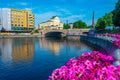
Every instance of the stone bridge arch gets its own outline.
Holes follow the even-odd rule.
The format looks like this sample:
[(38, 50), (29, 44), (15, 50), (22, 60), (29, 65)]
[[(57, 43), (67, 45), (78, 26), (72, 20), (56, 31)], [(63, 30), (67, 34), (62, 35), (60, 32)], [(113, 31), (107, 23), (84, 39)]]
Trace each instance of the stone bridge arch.
[(53, 32), (60, 32), (66, 35), (67, 33), (67, 31), (65, 30), (41, 30), (39, 31), (41, 35), (45, 35), (46, 33)]

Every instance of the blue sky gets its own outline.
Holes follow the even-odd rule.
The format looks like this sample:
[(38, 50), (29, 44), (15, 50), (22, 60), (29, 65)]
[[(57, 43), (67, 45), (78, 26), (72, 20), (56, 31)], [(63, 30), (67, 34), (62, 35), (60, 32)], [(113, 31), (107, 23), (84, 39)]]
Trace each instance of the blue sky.
[(49, 20), (51, 17), (56, 15), (59, 16), (63, 23), (65, 23), (67, 19), (69, 23), (79, 20), (85, 21), (89, 26), (91, 23), (92, 12), (94, 11), (95, 13), (95, 21), (97, 21), (97, 19), (103, 16), (105, 15), (103, 14), (110, 12), (115, 8), (115, 2), (116, 4), (117, 0), (0, 0), (0, 7), (3, 8), (8, 8), (25, 9), (31, 9), (32, 11), (35, 15), (35, 23), (36, 27), (40, 22), (43, 22)]

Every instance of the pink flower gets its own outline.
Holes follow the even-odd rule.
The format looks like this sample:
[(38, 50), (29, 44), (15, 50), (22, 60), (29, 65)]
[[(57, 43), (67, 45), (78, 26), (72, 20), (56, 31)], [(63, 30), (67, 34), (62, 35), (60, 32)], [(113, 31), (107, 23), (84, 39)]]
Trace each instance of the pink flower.
[(120, 39), (117, 39), (113, 41), (114, 45), (118, 46), (120, 49)]
[(118, 35), (117, 38), (120, 39), (120, 35)]
[(68, 61), (65, 66), (62, 66), (61, 68), (54, 70), (51, 76), (50, 75), (48, 80), (120, 80), (120, 66), (116, 66), (112, 65), (112, 61), (114, 60), (112, 56), (108, 56), (101, 53), (97, 51), (95, 51), (91, 53), (87, 53), (83, 54), (79, 57), (74, 58)]

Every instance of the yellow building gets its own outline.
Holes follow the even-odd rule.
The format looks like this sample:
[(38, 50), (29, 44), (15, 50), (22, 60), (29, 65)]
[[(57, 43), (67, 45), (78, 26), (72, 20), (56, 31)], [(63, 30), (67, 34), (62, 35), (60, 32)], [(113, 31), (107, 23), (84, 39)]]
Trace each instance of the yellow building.
[(59, 30), (63, 29), (63, 22), (62, 24), (59, 18), (60, 17), (55, 16), (54, 16), (48, 21), (40, 23), (40, 27), (39, 25), (40, 29), (46, 30), (50, 30), (48, 29), (53, 30)]
[(23, 10), (11, 9), (11, 26), (12, 30), (32, 30), (34, 27), (34, 14), (32, 14), (31, 10)]

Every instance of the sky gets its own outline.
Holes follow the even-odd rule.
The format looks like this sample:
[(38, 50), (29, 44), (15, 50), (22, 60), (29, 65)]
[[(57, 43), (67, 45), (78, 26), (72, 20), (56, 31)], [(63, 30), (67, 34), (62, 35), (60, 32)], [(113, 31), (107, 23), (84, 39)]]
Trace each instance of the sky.
[(78, 20), (81, 20), (87, 23), (87, 25), (91, 25), (92, 21), (92, 13), (94, 10), (95, 14), (95, 22), (96, 22), (98, 18), (102, 17), (106, 14), (104, 13), (108, 13), (115, 9), (115, 5), (118, 0), (0, 0), (0, 8), (9, 8), (24, 9), (28, 9), (32, 10), (33, 14), (35, 14), (35, 26), (38, 26), (39, 23), (44, 22), (50, 20), (51, 17), (54, 16), (58, 16), (61, 20), (61, 22), (66, 23), (67, 19), (69, 23), (72, 23)]

